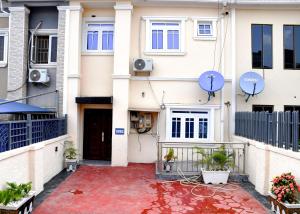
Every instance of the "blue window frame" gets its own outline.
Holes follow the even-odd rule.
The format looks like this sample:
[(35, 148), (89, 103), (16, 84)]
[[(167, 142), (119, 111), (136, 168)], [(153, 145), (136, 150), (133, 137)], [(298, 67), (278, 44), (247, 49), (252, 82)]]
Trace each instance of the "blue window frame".
[(87, 50), (97, 50), (98, 48), (98, 31), (88, 31), (87, 40)]
[(112, 52), (114, 47), (114, 24), (110, 23), (95, 23), (91, 24), (87, 24), (86, 42), (86, 46), (85, 51), (90, 52)]
[(197, 136), (201, 139), (206, 139), (208, 134), (208, 122), (207, 118), (200, 118), (199, 121), (199, 136)]
[(198, 35), (201, 36), (211, 36), (212, 34), (212, 24), (210, 23), (200, 23), (198, 26)]
[(180, 138), (181, 124), (181, 118), (172, 118), (172, 137), (175, 138)]
[(178, 22), (154, 22), (152, 23), (151, 24), (151, 48), (152, 50), (167, 51), (179, 51), (180, 49), (180, 23)]
[(185, 123), (185, 138), (194, 138), (194, 118), (186, 118)]

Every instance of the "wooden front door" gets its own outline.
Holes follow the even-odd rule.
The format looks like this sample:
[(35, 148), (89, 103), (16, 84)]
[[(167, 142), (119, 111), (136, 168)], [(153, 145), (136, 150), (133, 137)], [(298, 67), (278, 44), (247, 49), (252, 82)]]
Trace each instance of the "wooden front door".
[(111, 143), (112, 135), (112, 110), (106, 109), (86, 109), (84, 113), (84, 131), (83, 154), (83, 158), (87, 160), (102, 160), (111, 161), (111, 147), (112, 141)]

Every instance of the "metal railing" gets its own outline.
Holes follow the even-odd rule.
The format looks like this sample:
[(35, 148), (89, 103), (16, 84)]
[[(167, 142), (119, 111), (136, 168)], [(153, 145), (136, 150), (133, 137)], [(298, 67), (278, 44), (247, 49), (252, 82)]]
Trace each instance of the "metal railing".
[(299, 150), (299, 111), (293, 112), (275, 112), (271, 113), (265, 112), (236, 112), (235, 117), (235, 135), (244, 137), (268, 144), (276, 147), (283, 148), (288, 150), (290, 149), (296, 152), (300, 151)]
[[(236, 143), (232, 142), (224, 143), (195, 143), (179, 142), (181, 143), (173, 142), (158, 142), (157, 158), (156, 169), (156, 174), (163, 174), (167, 175), (174, 174), (178, 174), (177, 171), (179, 169), (186, 175), (195, 175), (200, 173), (201, 169), (206, 167), (201, 154), (197, 153), (197, 149), (199, 148), (203, 149), (207, 153), (211, 154), (218, 149), (223, 145), (225, 146), (225, 150), (227, 154), (233, 154), (234, 166), (229, 170), (234, 173), (245, 174), (245, 153), (246, 143)], [(171, 172), (167, 172), (164, 168), (165, 160), (165, 156), (171, 148), (174, 150), (174, 154), (176, 158)]]
[(61, 136), (67, 134), (67, 121), (66, 117), (62, 118), (49, 119), (37, 120), (31, 120), (31, 119), (24, 121), (6, 121), (0, 122), (0, 152), (3, 152), (22, 147)]

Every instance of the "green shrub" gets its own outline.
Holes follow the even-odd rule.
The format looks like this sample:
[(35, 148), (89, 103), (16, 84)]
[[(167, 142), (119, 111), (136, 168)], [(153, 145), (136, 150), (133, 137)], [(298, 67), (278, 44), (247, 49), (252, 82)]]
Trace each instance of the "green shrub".
[(195, 148), (197, 149), (196, 153), (201, 154), (202, 157), (198, 164), (202, 164), (206, 165), (206, 169), (209, 170), (223, 170), (221, 171), (227, 170), (232, 167), (234, 167), (234, 156), (235, 156), (234, 152), (230, 152), (226, 151), (225, 146), (226, 145), (222, 145), (221, 147), (216, 150), (212, 150), (214, 151), (210, 152), (209, 153), (210, 149), (206, 150), (201, 148)]
[(15, 182), (9, 183), (11, 182), (7, 182), (7, 188), (1, 191), (0, 192), (0, 204), (6, 205), (10, 203), (10, 202), (14, 202), (19, 200), (27, 196), (30, 191), (32, 187), (32, 183), (31, 182), (17, 185)]

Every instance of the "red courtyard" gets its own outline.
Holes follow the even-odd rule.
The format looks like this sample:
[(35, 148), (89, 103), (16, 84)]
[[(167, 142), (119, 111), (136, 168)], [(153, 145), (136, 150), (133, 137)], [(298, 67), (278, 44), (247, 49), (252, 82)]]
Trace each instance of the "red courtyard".
[[(249, 213), (262, 214), (268, 212), (257, 200), (239, 186), (230, 191), (222, 190), (218, 191), (213, 197), (201, 197), (197, 198), (191, 194), (192, 187), (186, 186), (182, 186), (179, 182), (167, 183), (155, 179), (154, 165), (148, 164), (129, 164), (129, 167), (105, 167), (81, 166), (78, 170), (59, 185), (57, 189), (40, 205), (35, 209), (34, 214), (103, 214), (152, 214), (161, 214), (202, 213), (208, 214), (217, 213)], [(210, 187), (200, 187), (194, 192), (198, 195), (211, 195), (214, 190)]]

